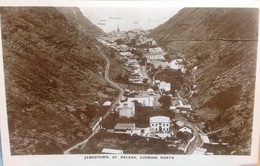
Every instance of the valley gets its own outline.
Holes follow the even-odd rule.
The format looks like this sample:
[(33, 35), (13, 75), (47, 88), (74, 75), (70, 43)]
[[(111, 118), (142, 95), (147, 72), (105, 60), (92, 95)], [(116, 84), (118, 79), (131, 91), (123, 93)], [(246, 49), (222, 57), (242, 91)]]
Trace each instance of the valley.
[(13, 7), (9, 8), (1, 8), (5, 81), (6, 87), (8, 124), (9, 130), (11, 151), (11, 155), (38, 154), (96, 154), (101, 153), (122, 154), (159, 154), (208, 155), (250, 155), (252, 135), (256, 63), (258, 35), (258, 9), (208, 8), (184, 8), (166, 22), (151, 30), (135, 29), (128, 31), (120, 31), (119, 24), (113, 32), (105, 33), (85, 17), (78, 8), (42, 8)]

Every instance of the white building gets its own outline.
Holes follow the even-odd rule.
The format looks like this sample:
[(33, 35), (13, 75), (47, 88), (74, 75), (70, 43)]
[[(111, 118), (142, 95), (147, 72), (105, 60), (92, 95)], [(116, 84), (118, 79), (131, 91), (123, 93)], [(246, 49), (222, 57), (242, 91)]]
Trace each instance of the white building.
[(181, 132), (186, 132), (192, 134), (192, 130), (190, 128), (186, 127), (183, 127), (178, 130)]
[(152, 54), (159, 54), (164, 55), (165, 54), (161, 47), (158, 47), (154, 48), (149, 48), (149, 52)]
[(169, 83), (167, 83), (163, 81), (161, 83), (160, 81), (159, 88), (160, 90), (169, 91), (171, 90), (171, 84)]
[(111, 102), (109, 101), (107, 101), (103, 103), (103, 106), (110, 106), (111, 104)]
[(151, 131), (162, 133), (168, 133), (170, 130), (170, 118), (165, 116), (153, 116), (155, 117), (150, 117), (150, 125)]
[(153, 107), (154, 106), (155, 98), (156, 97), (152, 96), (146, 95), (148, 96), (140, 96), (130, 97), (128, 98), (128, 102), (131, 102), (136, 101), (144, 106), (151, 107)]
[(210, 141), (207, 135), (201, 134), (199, 134), (200, 137), (203, 144), (205, 143), (208, 144), (210, 143)]
[(132, 57), (134, 55), (130, 52), (120, 52), (120, 55), (123, 57)]
[(186, 70), (182, 64), (179, 63), (183, 62), (183, 59), (174, 59), (176, 60), (172, 60), (169, 64), (170, 68), (172, 69), (179, 70), (179, 69), (183, 72), (181, 73), (185, 73)]
[(196, 147), (192, 154), (193, 155), (205, 155), (207, 151), (207, 149), (201, 148)]

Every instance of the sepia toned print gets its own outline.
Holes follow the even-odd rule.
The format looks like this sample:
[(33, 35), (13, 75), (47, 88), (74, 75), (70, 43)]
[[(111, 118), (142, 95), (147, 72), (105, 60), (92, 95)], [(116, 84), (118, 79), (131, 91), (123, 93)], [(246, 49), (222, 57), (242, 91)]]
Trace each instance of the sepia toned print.
[(11, 155), (72, 154), (143, 154), (222, 155), (250, 155), (251, 151), (254, 105), (257, 46), (258, 42), (258, 9), (252, 8), (179, 8), (155, 9), (146, 8), (135, 10), (129, 8), (124, 10), (115, 8), (107, 9), (103, 8), (49, 7), (7, 7), (1, 9), (1, 19), (6, 99)]

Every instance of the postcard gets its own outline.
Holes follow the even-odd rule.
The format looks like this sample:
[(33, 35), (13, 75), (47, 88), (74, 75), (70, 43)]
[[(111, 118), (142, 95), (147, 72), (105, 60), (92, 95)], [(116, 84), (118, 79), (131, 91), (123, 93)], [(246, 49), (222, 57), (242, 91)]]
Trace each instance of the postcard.
[(1, 22), (1, 96), (2, 107), (1, 114), (1, 129), (2, 157), (4, 166), (55, 165), (159, 165), (257, 165), (259, 149), (259, 94), (259, 9), (255, 1), (218, 5), (214, 4), (206, 6), (201, 2), (193, 3), (170, 1), (95, 1), (16, 2), (5, 2), (0, 6)]

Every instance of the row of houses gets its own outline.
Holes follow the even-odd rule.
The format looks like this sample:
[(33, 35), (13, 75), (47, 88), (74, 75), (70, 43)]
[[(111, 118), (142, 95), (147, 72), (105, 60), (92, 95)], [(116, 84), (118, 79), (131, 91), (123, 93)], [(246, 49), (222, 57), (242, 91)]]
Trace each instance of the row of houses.
[(140, 133), (146, 133), (146, 137), (147, 136), (152, 133), (158, 133), (165, 134), (170, 132), (170, 118), (166, 116), (154, 116), (149, 118), (149, 127), (145, 128), (137, 128), (135, 125), (135, 123), (117, 123), (115, 127), (114, 126), (114, 131), (117, 132), (121, 132), (130, 134), (137, 133), (139, 132), (136, 130), (140, 130)]
[(145, 107), (153, 107), (156, 100), (156, 97), (154, 92), (150, 87), (147, 91), (143, 91), (133, 92), (127, 89), (125, 91), (125, 96), (122, 96), (122, 100), (121, 101), (116, 109), (116, 110), (119, 114), (120, 117), (125, 117), (130, 118), (135, 116), (135, 103), (137, 103)]

